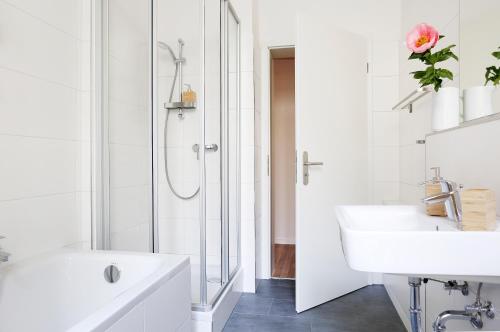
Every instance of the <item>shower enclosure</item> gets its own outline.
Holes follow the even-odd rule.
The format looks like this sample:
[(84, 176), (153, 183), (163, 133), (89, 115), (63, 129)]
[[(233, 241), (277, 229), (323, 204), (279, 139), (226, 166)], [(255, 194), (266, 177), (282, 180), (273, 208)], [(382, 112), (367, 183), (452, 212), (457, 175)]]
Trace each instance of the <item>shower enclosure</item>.
[(93, 195), (93, 246), (98, 249), (155, 252), (190, 257), (192, 268), (192, 301), (194, 310), (210, 310), (240, 267), (240, 184), (239, 29), (239, 20), (229, 0), (153, 0), (147, 1), (97, 0), (94, 9), (94, 88)]

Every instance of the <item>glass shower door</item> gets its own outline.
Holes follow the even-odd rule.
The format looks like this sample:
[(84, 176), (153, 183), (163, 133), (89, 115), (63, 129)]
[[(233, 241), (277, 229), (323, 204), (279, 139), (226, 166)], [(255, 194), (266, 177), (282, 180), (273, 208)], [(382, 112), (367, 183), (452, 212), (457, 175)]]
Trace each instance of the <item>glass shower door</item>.
[(102, 216), (101, 249), (136, 251), (152, 251), (152, 177), (150, 90), (150, 41), (151, 5), (150, 1), (125, 2), (120, 0), (104, 0), (102, 8), (103, 24), (102, 63), (103, 78), (102, 85), (102, 117), (99, 122), (102, 136), (102, 183), (103, 205)]
[(205, 104), (204, 123), (204, 134), (206, 147), (204, 156), (205, 176), (205, 221), (204, 225), (205, 235), (205, 245), (202, 249), (201, 255), (206, 258), (201, 267), (206, 273), (206, 282), (202, 285), (202, 293), (206, 290), (206, 303), (209, 304), (214, 301), (222, 287), (223, 278), (222, 269), (222, 241), (223, 237), (222, 226), (222, 173), (221, 169), (224, 146), (222, 139), (222, 127), (223, 119), (221, 111), (221, 23), (220, 19), (221, 7), (221, 0), (205, 0), (205, 52), (204, 67), (205, 71), (204, 100)]
[(203, 233), (200, 207), (203, 197), (200, 172), (203, 161), (202, 121), (203, 117), (203, 73), (202, 69), (203, 59), (203, 0), (157, 0), (155, 9), (156, 17), (155, 35), (156, 43), (154, 50), (156, 57), (154, 72), (156, 76), (156, 102), (157, 161), (156, 165), (157, 177), (157, 227), (155, 237), (157, 241), (155, 248), (159, 253), (189, 257), (191, 265), (192, 291), (192, 302), (196, 304), (203, 303), (203, 293), (200, 288), (202, 277), (201, 268), (202, 254), (201, 238)]
[(226, 59), (225, 66), (225, 72), (227, 84), (226, 91), (227, 91), (226, 102), (227, 106), (225, 111), (227, 115), (226, 133), (227, 159), (226, 163), (227, 177), (225, 180), (225, 189), (227, 193), (227, 223), (227, 257), (228, 275), (230, 276), (234, 274), (239, 266), (240, 256), (240, 249), (239, 245), (240, 231), (240, 157), (240, 74), (239, 52), (240, 46), (239, 36), (240, 34), (238, 17), (231, 6), (229, 2), (226, 2), (225, 11), (225, 51), (224, 51)]

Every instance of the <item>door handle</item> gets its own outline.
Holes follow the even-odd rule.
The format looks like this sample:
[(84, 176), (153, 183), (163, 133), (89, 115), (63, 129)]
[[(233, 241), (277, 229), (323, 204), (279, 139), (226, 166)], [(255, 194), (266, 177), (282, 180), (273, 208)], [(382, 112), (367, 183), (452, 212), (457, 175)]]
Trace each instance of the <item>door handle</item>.
[(308, 158), (308, 153), (309, 152), (305, 151), (303, 153), (303, 183), (304, 185), (308, 185), (309, 181), (309, 167), (312, 166), (322, 166), (325, 164), (322, 162), (310, 162)]
[(307, 166), (322, 166), (325, 164), (322, 162), (304, 162), (304, 165)]

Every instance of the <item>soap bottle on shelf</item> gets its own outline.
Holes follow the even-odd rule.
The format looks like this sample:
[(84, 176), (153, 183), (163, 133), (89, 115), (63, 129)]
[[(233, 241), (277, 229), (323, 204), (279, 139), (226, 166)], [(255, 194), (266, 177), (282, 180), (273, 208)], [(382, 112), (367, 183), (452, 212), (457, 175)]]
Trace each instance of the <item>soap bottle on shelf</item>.
[(190, 85), (188, 84), (183, 84), (188, 88), (182, 92), (182, 102), (186, 104), (190, 104), (194, 105), (196, 103), (197, 95), (196, 97), (196, 92), (192, 90)]
[[(440, 194), (442, 191), (441, 183), (439, 181), (444, 179), (440, 175), (440, 167), (432, 167), (431, 170), (434, 171), (434, 175), (431, 181), (426, 184), (425, 187), (426, 196), (430, 196)], [(447, 215), (445, 203), (438, 203), (436, 204), (428, 204), (426, 207), (426, 213), (431, 216), (437, 216), (446, 217)]]

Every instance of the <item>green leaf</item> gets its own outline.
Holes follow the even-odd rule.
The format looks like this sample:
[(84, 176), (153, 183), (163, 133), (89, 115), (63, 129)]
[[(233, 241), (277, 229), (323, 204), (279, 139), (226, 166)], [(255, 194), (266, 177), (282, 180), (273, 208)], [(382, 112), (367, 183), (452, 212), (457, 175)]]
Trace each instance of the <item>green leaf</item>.
[(417, 53), (413, 52), (409, 57), (408, 59), (410, 60), (417, 59), (421, 59), (423, 55), (422, 53)]
[(496, 58), (500, 60), (500, 51), (496, 51), (498, 52), (493, 52), (492, 55)]
[(450, 71), (446, 69), (437, 69), (436, 71), (438, 76), (442, 78), (446, 78), (450, 80), (453, 80), (453, 73)]
[(491, 66), (487, 68), (486, 67), (485, 80), (485, 85), (489, 84), (488, 83), (488, 82), (492, 82), (495, 86), (500, 84), (500, 67)]
[(415, 71), (417, 72), (413, 72), (409, 73), (412, 74), (414, 79), (420, 79), (424, 77), (426, 73), (426, 71)]

